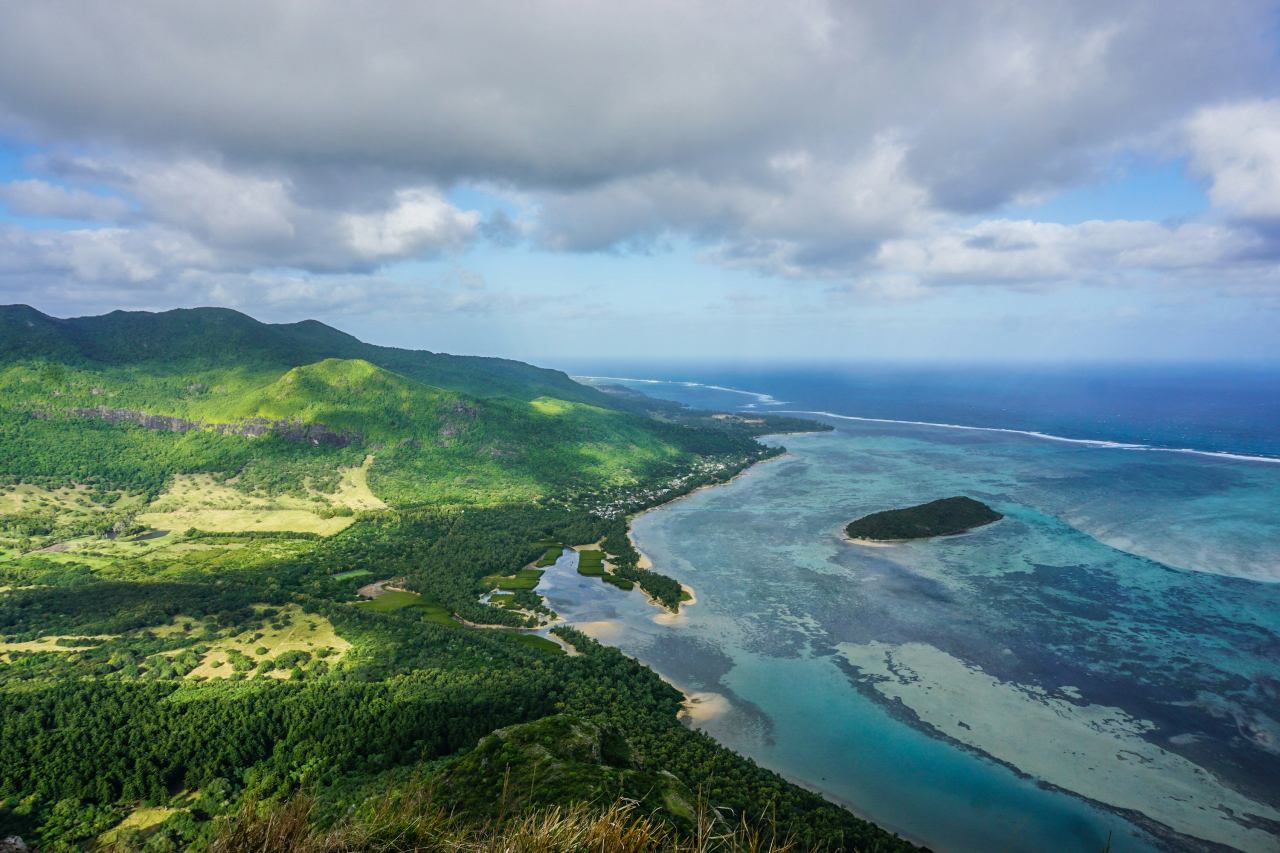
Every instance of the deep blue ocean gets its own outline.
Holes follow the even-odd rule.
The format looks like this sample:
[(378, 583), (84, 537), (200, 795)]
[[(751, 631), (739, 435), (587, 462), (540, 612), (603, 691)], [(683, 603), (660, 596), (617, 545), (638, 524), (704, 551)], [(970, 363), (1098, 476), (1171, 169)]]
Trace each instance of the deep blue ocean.
[[(848, 415), (1034, 431), (1076, 438), (1280, 457), (1280, 368), (1255, 366), (1153, 366), (1109, 365), (1060, 368), (1045, 367), (1001, 368), (980, 365), (946, 368), (876, 365), (849, 366), (819, 365), (786, 368), (610, 363), (572, 365), (573, 374), (665, 379), (701, 383), (703, 388), (629, 383), (635, 388), (694, 405), (802, 409)], [(751, 394), (713, 393), (715, 385), (772, 396), (767, 407)]]
[[(657, 568), (692, 586), (698, 602), (671, 620), (643, 599), (576, 575), (569, 553), (538, 587), (555, 609), (599, 639), (624, 649), (699, 699), (690, 722), (757, 761), (937, 850), (1102, 851), (1181, 849), (1280, 850), (1280, 461), (1280, 372), (1259, 369), (1094, 367), (1077, 369), (741, 368), (572, 365), (577, 375), (624, 377), (629, 387), (703, 408), (818, 412), (833, 432), (773, 437), (789, 451), (726, 485), (702, 491), (633, 520), (635, 540)], [(876, 547), (846, 542), (841, 527), (864, 513), (957, 494), (979, 498), (1006, 515), (1001, 522), (961, 536)]]

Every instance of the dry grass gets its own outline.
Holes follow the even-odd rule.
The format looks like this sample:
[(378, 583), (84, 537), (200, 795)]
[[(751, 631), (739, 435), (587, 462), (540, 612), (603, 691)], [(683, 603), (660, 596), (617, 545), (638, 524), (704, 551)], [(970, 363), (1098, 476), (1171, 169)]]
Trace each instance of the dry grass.
[(324, 831), (312, 825), (312, 800), (301, 794), (282, 804), (267, 806), (254, 802), (246, 803), (237, 814), (224, 821), (210, 849), (214, 853), (257, 851), (264, 853), (460, 853), (597, 853), (797, 853), (802, 848), (771, 825), (751, 826), (744, 820), (733, 824), (711, 810), (700, 809), (693, 831), (678, 833), (671, 825), (639, 813), (633, 802), (621, 801), (601, 810), (584, 804), (554, 807), (503, 820), (476, 823), (448, 813), (433, 804), (429, 788), (405, 796), (384, 798), (369, 812), (359, 813)]
[(347, 506), (354, 510), (385, 509), (387, 505), (372, 492), (368, 483), (368, 474), (374, 460), (373, 455), (367, 455), (361, 466), (343, 470), (337, 489), (333, 494), (324, 496), (337, 506)]
[(83, 485), (53, 489), (47, 489), (29, 484), (0, 487), (0, 531), (6, 527), (5, 517), (33, 514), (55, 519), (52, 532), (36, 536), (27, 541), (12, 533), (0, 532), (0, 549), (12, 557), (32, 549), (52, 554), (71, 549), (91, 540), (74, 530), (83, 530), (86, 524), (96, 525), (106, 513), (121, 514), (141, 508), (145, 501), (143, 496), (117, 492), (117, 499), (110, 503), (100, 500), (102, 496)]
[(115, 635), (70, 636), (50, 635), (32, 641), (0, 642), (0, 663), (9, 663), (13, 652), (53, 652), (68, 653), (87, 650), (95, 647), (96, 642), (86, 645), (83, 641), (100, 641), (113, 639)]
[(353, 517), (322, 518), (316, 510), (321, 505), (313, 500), (292, 496), (265, 497), (246, 494), (207, 475), (181, 475), (175, 477), (167, 490), (148, 506), (146, 512), (137, 516), (138, 523), (157, 529), (181, 531), (191, 528), (212, 532), (281, 531), (311, 532), (329, 536), (352, 524)]
[(131, 829), (143, 831), (159, 825), (179, 810), (167, 807), (137, 807), (119, 824), (98, 837), (98, 845), (109, 849), (118, 844), (121, 834), (127, 830)]
[(385, 504), (373, 494), (368, 485), (368, 472), (374, 458), (368, 455), (361, 466), (343, 470), (336, 491), (327, 494), (312, 490), (305, 496), (286, 495), (266, 496), (247, 494), (208, 475), (181, 475), (174, 477), (168, 489), (137, 517), (138, 522), (152, 528), (179, 531), (191, 528), (212, 532), (309, 532), (327, 536), (343, 530), (354, 521), (354, 515), (323, 517), (322, 511), (342, 506), (357, 511), (385, 508)]
[(0, 515), (14, 514), (51, 505), (63, 510), (86, 510), (91, 508), (91, 504), (84, 496), (88, 491), (82, 487), (66, 488), (51, 490), (28, 484), (20, 484), (0, 491)]
[[(351, 647), (350, 643), (338, 635), (328, 619), (318, 614), (304, 612), (295, 604), (282, 608), (275, 621), (284, 625), (278, 629), (269, 622), (210, 644), (207, 652), (201, 656), (199, 666), (189, 672), (186, 677), (213, 679), (230, 677), (235, 672), (230, 660), (232, 650), (240, 652), (256, 662), (267, 660), (275, 661), (281, 654), (291, 651), (305, 651), (314, 655), (325, 647), (334, 650), (328, 660), (332, 664), (340, 660)], [(273, 678), (288, 678), (291, 672), (286, 669), (274, 669), (264, 674)], [(257, 654), (258, 648), (266, 648), (265, 654)], [(257, 673), (249, 672), (245, 677), (257, 677)], [(198, 622), (193, 629), (198, 630), (204, 626)]]

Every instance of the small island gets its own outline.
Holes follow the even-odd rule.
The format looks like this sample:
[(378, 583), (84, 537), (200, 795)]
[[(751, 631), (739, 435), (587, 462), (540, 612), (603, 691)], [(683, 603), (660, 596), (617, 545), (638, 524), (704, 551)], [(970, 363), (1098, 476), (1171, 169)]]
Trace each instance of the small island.
[(1004, 516), (977, 500), (962, 496), (955, 496), (905, 508), (876, 512), (856, 520), (846, 526), (845, 532), (849, 539), (880, 542), (908, 540), (958, 534), (1000, 520)]

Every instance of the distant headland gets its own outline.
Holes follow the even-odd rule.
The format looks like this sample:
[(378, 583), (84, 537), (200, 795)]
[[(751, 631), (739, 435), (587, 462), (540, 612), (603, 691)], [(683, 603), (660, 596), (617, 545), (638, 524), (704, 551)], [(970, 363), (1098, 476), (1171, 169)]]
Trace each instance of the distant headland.
[(855, 520), (846, 526), (845, 532), (849, 539), (879, 542), (908, 540), (958, 534), (1000, 520), (1004, 516), (977, 500), (962, 496), (955, 496), (905, 508), (876, 512)]

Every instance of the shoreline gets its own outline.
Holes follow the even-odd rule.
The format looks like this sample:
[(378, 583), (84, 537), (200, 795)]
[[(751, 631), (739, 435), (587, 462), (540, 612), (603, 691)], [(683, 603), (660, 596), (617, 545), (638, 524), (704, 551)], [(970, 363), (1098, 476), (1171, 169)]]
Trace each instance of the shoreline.
[[(1008, 759), (991, 754), (981, 747), (962, 740), (919, 718), (911, 719), (912, 714), (894, 714), (901, 724), (948, 744), (952, 748), (1005, 768), (1019, 778), (1034, 782), (1038, 786), (1117, 818), (1131, 825), (1138, 835), (1147, 837), (1156, 843), (1205, 843), (1204, 837), (1188, 835), (1136, 809), (1102, 801), (1024, 770)], [(723, 745), (708, 728), (733, 708), (724, 695), (711, 690), (686, 689), (668, 678), (653, 665), (645, 663), (646, 667), (681, 692), (683, 698), (678, 717), (683, 724), (701, 730)], [(862, 809), (827, 788), (824, 784), (775, 766), (771, 768), (785, 779), (846, 810), (860, 818), (918, 844), (927, 842)], [(646, 509), (628, 518), (627, 535), (648, 568), (653, 562), (638, 545), (632, 526), (634, 520), (647, 513), (667, 506), (712, 486), (730, 484), (761, 463), (753, 463), (724, 481), (706, 484), (663, 503)], [(834, 533), (842, 543), (870, 548), (889, 548), (916, 540), (866, 540), (846, 536), (842, 523)], [(668, 625), (676, 620), (678, 614), (660, 614), (653, 621)], [(982, 525), (945, 536), (963, 536), (975, 533), (990, 525)], [(876, 696), (873, 700), (882, 706), (894, 704)], [(783, 453), (773, 459), (792, 454)]]
[(848, 525), (841, 525), (839, 538), (846, 543), (864, 547), (881, 548), (889, 548), (899, 545), (928, 540), (957, 538), (971, 534), (994, 525), (1004, 518), (952, 533), (944, 533), (928, 536), (923, 536), (912, 538), (886, 539), (870, 539), (849, 537), (845, 531)]
[[(787, 451), (777, 455), (750, 463), (727, 480), (703, 484), (690, 491), (674, 497), (667, 501), (642, 510), (626, 517), (628, 540), (640, 556), (636, 567), (647, 570), (653, 567), (652, 560), (639, 546), (635, 538), (633, 526), (636, 520), (647, 514), (673, 505), (706, 490), (731, 484), (755, 469), (770, 462), (790, 457), (791, 453)], [(771, 435), (802, 435), (813, 434), (809, 431), (799, 432), (768, 434)], [(693, 601), (681, 602), (682, 606), (696, 604), (696, 597)], [(692, 593), (692, 589), (681, 582), (682, 586)]]
[[(701, 731), (723, 747), (731, 749), (703, 727), (733, 710), (732, 702), (723, 694), (712, 690), (695, 690), (680, 684), (653, 666), (627, 654), (655, 674), (664, 682), (680, 692), (683, 698), (676, 718), (682, 725)], [(853, 803), (826, 790), (819, 784), (790, 772), (774, 769), (782, 778), (869, 823), (923, 848), (929, 847), (925, 840), (868, 813)], [(654, 565), (651, 559), (638, 545), (632, 523), (643, 515), (665, 508), (707, 489), (729, 485), (763, 464), (793, 456), (789, 450), (780, 454), (752, 463), (724, 481), (705, 484), (683, 494), (627, 517), (627, 537), (639, 555), (637, 566), (649, 570)], [(677, 579), (683, 589), (690, 594), (691, 600), (681, 602), (681, 608), (675, 612), (668, 610), (641, 589), (647, 600), (661, 612), (654, 614), (651, 621), (668, 628), (675, 627), (684, 617), (683, 607), (697, 604), (696, 592), (693, 587)], [(597, 642), (608, 644), (609, 636), (623, 629), (623, 620), (615, 618), (571, 625)], [(798, 431), (768, 435), (812, 435), (815, 431)]]
[(1184, 448), (1100, 439), (1075, 438), (1037, 431), (1003, 427), (980, 426), (948, 423), (848, 415), (826, 411), (810, 410), (776, 410), (777, 414), (811, 415), (840, 420), (908, 425), (957, 430), (981, 431), (1021, 435), (1035, 439), (1082, 445), (1103, 449), (1113, 449), (1143, 452), (1157, 452), (1183, 454), (1223, 460), (1280, 464), (1280, 457), (1274, 456), (1192, 448)]
[(891, 548), (895, 546), (913, 540), (875, 540), (850, 537), (843, 532), (843, 525), (839, 537), (844, 543), (863, 547), (876, 548)]
[[(953, 748), (1002, 766), (1019, 777), (1128, 822), (1137, 830), (1159, 843), (1173, 841), (1204, 843), (1204, 839), (1177, 831), (1142, 812), (1098, 800), (1026, 772), (1014, 764), (991, 754), (981, 748), (957, 739), (929, 724), (903, 716), (898, 718), (902, 724), (947, 743)], [(684, 698), (678, 717), (683, 724), (702, 731), (724, 745), (706, 726), (721, 718), (733, 708), (724, 695), (711, 690), (686, 689), (649, 664), (643, 664), (681, 692)], [(769, 767), (783, 778), (866, 821), (920, 846), (928, 847), (930, 842), (862, 809), (854, 803), (828, 789), (821, 783), (789, 770)], [(843, 543), (869, 548), (893, 548), (917, 540), (863, 540), (847, 536), (841, 523), (836, 533)], [(628, 534), (638, 551), (629, 522), (648, 512), (659, 509), (711, 486), (728, 485), (769, 458), (746, 468), (724, 482), (707, 484), (667, 502), (645, 510), (629, 519)], [(670, 627), (678, 619), (677, 614), (660, 614), (653, 621)], [(962, 531), (933, 538), (970, 535), (990, 525), (982, 525)], [(792, 455), (788, 452), (771, 459)], [(882, 697), (875, 701), (886, 705)]]

